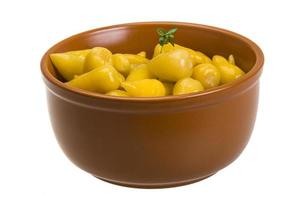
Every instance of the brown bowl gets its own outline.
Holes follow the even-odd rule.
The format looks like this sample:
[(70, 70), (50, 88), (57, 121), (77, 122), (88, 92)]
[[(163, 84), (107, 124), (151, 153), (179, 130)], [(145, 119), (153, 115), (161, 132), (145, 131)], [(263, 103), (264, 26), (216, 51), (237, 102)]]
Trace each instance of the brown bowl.
[[(248, 39), (238, 34), (225, 30), (213, 27), (196, 24), (172, 22), (148, 22), (124, 24), (95, 29), (75, 35), (60, 42), (49, 49), (42, 58), (41, 65), (42, 74), (47, 87), (47, 94), (50, 117), (56, 137), (65, 154), (75, 165), (97, 177), (106, 181), (125, 186), (151, 188), (183, 185), (203, 179), (217, 172), (235, 160), (246, 146), (254, 125), (257, 110), (259, 86), (259, 78), (262, 71), (263, 61), (263, 53), (257, 45)], [(143, 98), (132, 98), (108, 96), (68, 87), (63, 83), (53, 67), (49, 57), (50, 53), (104, 46), (113, 52), (136, 53), (145, 49), (148, 55), (152, 55), (154, 47), (158, 39), (156, 32), (157, 27), (169, 29), (175, 27), (179, 28), (176, 34), (176, 43), (201, 51), (210, 56), (217, 54), (227, 56), (233, 53), (237, 63), (247, 74), (243, 77), (229, 84), (223, 85), (207, 91), (178, 96)]]

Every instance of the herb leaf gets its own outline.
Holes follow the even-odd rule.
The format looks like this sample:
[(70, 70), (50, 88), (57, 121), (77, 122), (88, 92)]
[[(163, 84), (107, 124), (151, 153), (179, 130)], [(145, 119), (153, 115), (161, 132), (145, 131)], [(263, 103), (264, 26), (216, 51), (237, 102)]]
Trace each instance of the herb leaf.
[(173, 28), (167, 31), (166, 30), (161, 28), (157, 28), (157, 30), (156, 30), (159, 36), (159, 41), (158, 41), (161, 46), (165, 45), (166, 44), (171, 43), (174, 47), (174, 35), (177, 30), (177, 28)]
[(170, 29), (167, 33), (169, 35), (173, 35), (177, 30), (177, 28), (172, 28), (174, 29)]

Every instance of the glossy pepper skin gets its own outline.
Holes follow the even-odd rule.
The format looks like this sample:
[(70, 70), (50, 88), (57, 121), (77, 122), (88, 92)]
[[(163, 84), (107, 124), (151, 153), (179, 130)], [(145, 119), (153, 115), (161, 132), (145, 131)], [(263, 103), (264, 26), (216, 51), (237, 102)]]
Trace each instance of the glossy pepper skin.
[(149, 69), (152, 74), (157, 77), (161, 80), (168, 81), (177, 81), (180, 79), (191, 76), (193, 69), (193, 65), (192, 60), (189, 53), (185, 50), (177, 49), (178, 50), (169, 51), (171, 52), (162, 53), (152, 59), (148, 64)]
[(119, 73), (110, 64), (106, 64), (106, 65), (96, 68), (86, 73), (81, 75), (66, 83), (68, 85), (72, 87), (74, 87), (86, 90), (95, 92), (104, 93), (109, 92), (109, 91), (118, 89), (122, 81), (123, 82), (124, 81), (124, 77)]
[(228, 64), (228, 60), (222, 56), (218, 55), (214, 55), (212, 59), (214, 65), (217, 66), (224, 64), (226, 64), (224, 65)]
[(127, 76), (129, 73), (131, 69), (129, 60), (127, 58), (124, 54), (120, 54), (118, 53), (113, 55), (112, 56), (112, 61), (113, 65), (116, 69), (117, 71), (121, 73), (125, 76)]
[(195, 92), (199, 92), (204, 90), (204, 88), (200, 82), (200, 81), (193, 79), (189, 77), (187, 78), (185, 78), (178, 81), (176, 83), (173, 90), (173, 95), (179, 95), (191, 93)]
[(137, 54), (137, 55), (141, 56), (145, 58), (146, 58), (146, 54), (147, 55), (145, 51), (142, 51)]
[(194, 65), (201, 63), (210, 63), (212, 62), (210, 58), (204, 54), (198, 51), (195, 51), (189, 48), (181, 46), (177, 44), (175, 44), (175, 48), (187, 50), (185, 51), (188, 51), (191, 56), (191, 57), (193, 60)]
[(199, 51), (195, 51), (189, 48), (176, 44), (174, 44), (174, 46), (170, 43), (169, 43), (162, 46), (159, 44), (156, 45), (154, 49), (154, 52), (153, 57), (155, 57), (160, 54), (163, 53), (169, 52), (174, 50), (181, 49), (187, 51), (190, 55), (192, 59), (194, 65), (201, 63), (212, 63), (211, 59), (207, 56), (201, 52)]
[(149, 62), (149, 58), (148, 60), (145, 56), (136, 54), (124, 54), (125, 57), (129, 60), (130, 64), (144, 64)]
[(205, 64), (200, 64), (194, 67), (192, 77), (193, 78), (201, 82), (201, 83), (205, 89), (207, 89), (215, 87), (219, 85), (220, 81), (220, 72), (217, 67), (212, 64), (208, 63), (203, 63)]
[(118, 53), (113, 55), (112, 58), (112, 62), (114, 67), (121, 73), (125, 76), (127, 76), (130, 72), (133, 67), (131, 66), (136, 66), (149, 62), (149, 61), (146, 57), (145, 59), (146, 53), (147, 52), (141, 52), (137, 54), (122, 54)]
[(52, 61), (59, 73), (67, 80), (66, 84), (70, 86), (94, 92), (102, 93), (113, 96), (121, 96), (144, 97), (174, 95), (178, 95), (201, 91), (215, 87), (221, 84), (228, 83), (246, 74), (235, 64), (234, 55), (229, 55), (228, 59), (218, 55), (215, 55), (212, 60), (204, 54), (198, 51), (173, 43), (171, 32), (176, 32), (176, 28), (166, 31), (159, 29), (160, 39), (154, 50), (154, 57), (150, 60), (146, 58), (146, 52), (142, 51), (136, 54), (123, 54), (119, 53), (113, 54), (107, 49), (103, 47), (97, 47), (90, 49), (60, 53), (55, 53), (50, 55)]
[(111, 59), (112, 53), (107, 49), (103, 47), (95, 47), (91, 49), (91, 50), (87, 55), (84, 64), (84, 72), (88, 72), (98, 67), (104, 66), (105, 64), (110, 63), (111, 63)]
[(203, 53), (199, 51), (195, 51), (194, 60), (195, 58), (195, 64), (212, 63), (212, 61), (208, 56)]
[(225, 84), (233, 81), (237, 79), (245, 74), (245, 72), (235, 65), (229, 63), (224, 57), (218, 55), (214, 55), (212, 60), (214, 65), (217, 66), (220, 72), (221, 78), (221, 84)]
[(87, 55), (90, 51), (90, 48), (85, 50), (71, 51), (63, 53), (56, 53), (50, 54), (50, 56), (52, 63), (53, 63), (60, 74), (66, 81), (72, 80), (73, 79), (75, 75), (81, 75), (83, 72), (84, 65), (85, 59)]
[(129, 97), (129, 95), (126, 91), (120, 90), (113, 90), (108, 92), (107, 91), (106, 95), (115, 96), (125, 97)]
[(137, 66), (131, 70), (129, 75), (127, 76), (126, 81), (133, 81), (145, 79), (150, 79), (155, 78), (154, 75), (152, 75), (148, 68), (147, 64), (142, 64), (138, 66)]
[(231, 53), (228, 57), (228, 62), (231, 64), (235, 65), (235, 59), (233, 55)]
[(153, 58), (154, 58), (160, 54), (163, 53), (169, 52), (176, 49), (175, 48), (171, 43), (167, 43), (169, 44), (166, 44), (162, 46), (159, 44), (156, 45), (154, 49)]
[(123, 82), (122, 81), (121, 85), (128, 93), (130, 96), (137, 97), (150, 97), (165, 96), (166, 94), (165, 88), (163, 84), (159, 81), (155, 79), (144, 79), (142, 80)]

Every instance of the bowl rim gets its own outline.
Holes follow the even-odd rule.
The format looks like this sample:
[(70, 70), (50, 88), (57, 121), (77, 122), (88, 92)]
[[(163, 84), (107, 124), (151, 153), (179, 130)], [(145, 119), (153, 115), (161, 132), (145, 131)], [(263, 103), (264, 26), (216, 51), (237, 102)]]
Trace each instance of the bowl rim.
[[(54, 45), (46, 51), (43, 56), (40, 63), (40, 67), (44, 78), (51, 83), (60, 88), (76, 94), (82, 95), (88, 97), (117, 101), (138, 102), (168, 101), (181, 100), (193, 98), (198, 97), (206, 97), (214, 94), (223, 92), (228, 91), (237, 86), (260, 74), (264, 63), (264, 55), (260, 47), (252, 41), (246, 37), (232, 31), (208, 25), (199, 24), (186, 22), (166, 21), (151, 21), (147, 22), (136, 22), (119, 24), (97, 28), (86, 31), (73, 35), (62, 40)], [(256, 61), (250, 71), (246, 73), (243, 77), (229, 83), (219, 86), (200, 92), (196, 92), (187, 94), (179, 95), (162, 96), (158, 97), (124, 97), (112, 96), (84, 90), (72, 87), (69, 86), (60, 81), (50, 73), (47, 62), (50, 52), (57, 47), (68, 41), (87, 34), (92, 34), (99, 31), (104, 31), (110, 29), (130, 28), (136, 26), (140, 26), (142, 25), (162, 25), (178, 25), (205, 29), (214, 31), (231, 36), (244, 42), (251, 48), (255, 55)]]

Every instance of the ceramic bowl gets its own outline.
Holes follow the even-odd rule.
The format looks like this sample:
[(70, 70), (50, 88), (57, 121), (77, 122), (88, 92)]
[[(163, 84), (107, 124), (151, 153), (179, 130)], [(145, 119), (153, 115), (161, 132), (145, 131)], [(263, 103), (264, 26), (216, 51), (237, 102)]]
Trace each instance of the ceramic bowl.
[[(47, 90), (47, 97), (51, 123), (58, 142), (66, 156), (77, 166), (87, 172), (103, 180), (116, 184), (133, 187), (154, 188), (178, 186), (198, 181), (214, 174), (234, 161), (244, 149), (250, 137), (254, 124), (257, 111), (259, 87), (259, 78), (262, 72), (263, 60), (263, 54), (259, 47), (252, 41), (236, 33), (215, 27), (189, 23), (167, 22), (145, 22), (124, 24), (95, 29), (75, 35), (56, 44), (47, 51), (41, 60), (41, 70)], [(233, 53), (237, 63), (247, 74), (238, 80), (203, 92), (177, 96), (142, 98), (113, 97), (72, 88), (65, 85), (53, 66), (49, 57), (51, 53), (62, 52), (102, 46), (108, 48), (114, 53), (136, 53), (145, 50), (150, 57), (158, 40), (156, 31), (158, 27), (169, 29), (177, 26), (176, 43), (201, 51), (210, 56), (217, 54), (227, 56)]]

